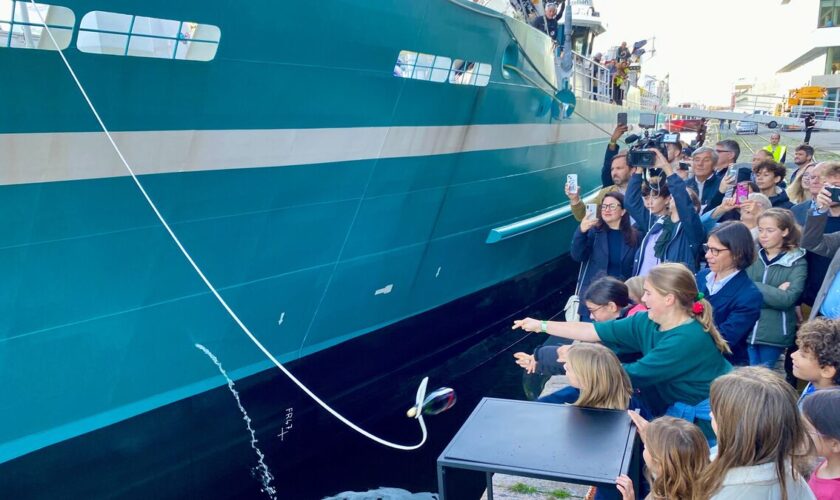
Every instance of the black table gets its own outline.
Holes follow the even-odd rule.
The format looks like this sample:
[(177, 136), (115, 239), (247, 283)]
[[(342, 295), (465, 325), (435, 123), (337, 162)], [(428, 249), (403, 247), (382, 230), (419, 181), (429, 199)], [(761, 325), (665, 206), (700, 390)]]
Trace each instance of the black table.
[(591, 409), (572, 406), (489, 398), (483, 398), (438, 459), (438, 484), (441, 500), (459, 500), (478, 499), (487, 490), (489, 500), (493, 499), (492, 476), (497, 473), (588, 485), (614, 490), (616, 476), (626, 473), (633, 481), (638, 499), (641, 474), (640, 443), (634, 426), (625, 411)]

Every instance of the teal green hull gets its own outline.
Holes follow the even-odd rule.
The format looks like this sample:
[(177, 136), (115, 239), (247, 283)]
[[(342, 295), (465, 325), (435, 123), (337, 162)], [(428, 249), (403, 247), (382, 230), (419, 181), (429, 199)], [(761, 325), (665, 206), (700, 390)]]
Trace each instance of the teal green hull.
[[(597, 188), (606, 138), (577, 116), (562, 126), (557, 143), (427, 154), (407, 152), (386, 157), (273, 166), (179, 170), (178, 166), (140, 178), (189, 252), (241, 319), (280, 361), (293, 361), (510, 279), (566, 253), (575, 222), (571, 217), (491, 245), (487, 241), (490, 230), (564, 205), (565, 175), (576, 172), (585, 191)], [(222, 385), (215, 368), (193, 344), (207, 345), (237, 379), (270, 368), (266, 360), (209, 293), (152, 213), (129, 177), (88, 177), (82, 168), (50, 182), (35, 182), (37, 165), (0, 181), (0, 318), (0, 373), (7, 388), (0, 404), (0, 462)], [(552, 125), (547, 95), (518, 77), (504, 78), (499, 69), (511, 38), (503, 22), (445, 1), (396, 2), (340, 3), (320, 11), (289, 3), (281, 18), (264, 14), (278, 8), (268, 1), (257, 16), (238, 3), (132, 2), (132, 13), (172, 19), (190, 18), (220, 26), (223, 38), (215, 61), (200, 63), (83, 54), (70, 47), (66, 52), (110, 128), (120, 131), (343, 129), (359, 127), (426, 127), (521, 124)], [(0, 141), (16, 141), (34, 133), (54, 137), (73, 132), (94, 132), (98, 129), (55, 53), (2, 48), (0, 67), (13, 69), (0, 80), (0, 101), (11, 120), (0, 120)], [(391, 70), (401, 49), (466, 56), (494, 64), (489, 87), (449, 85), (395, 78)], [(578, 112), (605, 128), (613, 122), (617, 107), (581, 101)], [(76, 0), (63, 2), (80, 17), (88, 10), (115, 8)], [(10, 155), (26, 167), (26, 151)], [(256, 43), (269, 32), (276, 43)], [(104, 147), (95, 157), (114, 154)]]

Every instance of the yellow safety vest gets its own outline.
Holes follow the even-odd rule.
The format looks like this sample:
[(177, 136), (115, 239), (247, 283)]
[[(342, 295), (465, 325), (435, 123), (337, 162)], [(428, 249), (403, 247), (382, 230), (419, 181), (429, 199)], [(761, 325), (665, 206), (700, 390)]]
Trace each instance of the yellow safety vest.
[(780, 162), (782, 157), (786, 154), (786, 147), (782, 145), (777, 145), (774, 150), (773, 145), (768, 145), (761, 149), (771, 153), (773, 157), (775, 162)]

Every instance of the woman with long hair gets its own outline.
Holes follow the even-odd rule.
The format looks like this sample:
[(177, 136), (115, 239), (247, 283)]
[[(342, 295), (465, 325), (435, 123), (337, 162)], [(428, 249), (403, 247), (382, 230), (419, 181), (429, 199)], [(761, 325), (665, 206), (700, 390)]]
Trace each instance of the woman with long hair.
[(808, 267), (804, 251), (799, 245), (801, 234), (791, 212), (785, 209), (771, 208), (763, 213), (758, 220), (760, 250), (756, 259), (747, 270), (747, 274), (753, 281), (763, 297), (759, 320), (755, 325), (749, 335), (747, 349), (750, 365), (762, 365), (772, 369), (785, 349), (794, 345), (797, 325), (796, 306), (804, 288), (807, 277)]
[[(728, 372), (732, 368), (723, 356), (731, 351), (713, 323), (712, 305), (699, 294), (693, 274), (683, 264), (667, 263), (652, 268), (645, 281), (643, 301), (649, 310), (624, 319), (596, 323), (543, 321), (531, 318), (514, 321), (513, 328), (587, 342), (600, 342), (618, 354), (637, 353), (642, 356), (636, 361), (625, 363), (624, 367), (650, 414), (656, 416), (666, 414), (682, 417), (698, 424), (707, 436), (712, 436), (708, 418), (708, 397), (710, 384), (717, 377)], [(564, 359), (569, 346), (560, 346), (557, 357)]]
[[(585, 295), (591, 282), (602, 276), (611, 276), (622, 281), (632, 276), (633, 262), (639, 239), (638, 231), (632, 225), (629, 214), (624, 207), (624, 195), (619, 192), (606, 193), (596, 214), (583, 219), (573, 236), (570, 252), (573, 260), (580, 262), (583, 267), (580, 278), (579, 288), (581, 295)], [(583, 321), (588, 321), (589, 315), (583, 300), (579, 306), (579, 314)]]
[(810, 201), (812, 198), (809, 191), (809, 186), (811, 177), (810, 172), (817, 163), (812, 162), (805, 166), (800, 174), (796, 176), (790, 186), (788, 186), (787, 191), (788, 196), (791, 202), (795, 204), (799, 204), (807, 200)]
[(711, 387), (710, 400), (713, 428), (717, 437), (717, 451), (710, 464), (701, 475), (700, 482), (705, 489), (704, 497), (716, 500), (761, 500), (770, 499), (793, 500), (814, 498), (801, 473), (808, 468), (814, 445), (807, 434), (806, 427), (797, 407), (797, 395), (791, 386), (778, 375), (763, 367), (742, 367), (715, 380)]

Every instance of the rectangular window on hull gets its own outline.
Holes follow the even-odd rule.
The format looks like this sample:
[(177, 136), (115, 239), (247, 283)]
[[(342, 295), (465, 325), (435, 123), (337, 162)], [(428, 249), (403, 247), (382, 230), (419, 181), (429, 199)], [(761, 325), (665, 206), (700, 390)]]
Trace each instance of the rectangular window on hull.
[(220, 38), (220, 29), (213, 25), (202, 24), (99, 11), (88, 12), (82, 19), (76, 47), (83, 52), (112, 55), (121, 55), (182, 60), (209, 61), (215, 57)]
[[(38, 3), (34, 5), (27, 1), (0, 0), (0, 48), (4, 47), (49, 50), (66, 49), (70, 42), (75, 22), (75, 16), (71, 10), (65, 7)], [(58, 45), (57, 47), (44, 29), (42, 23), (41, 18), (47, 23)]]
[(453, 63), (451, 58), (442, 56), (406, 51), (400, 51), (394, 69), (394, 76), (398, 77), (442, 83), (447, 82), (455, 84), (483, 86), (488, 85), (493, 65), (483, 63), (467, 62), (458, 59)]

